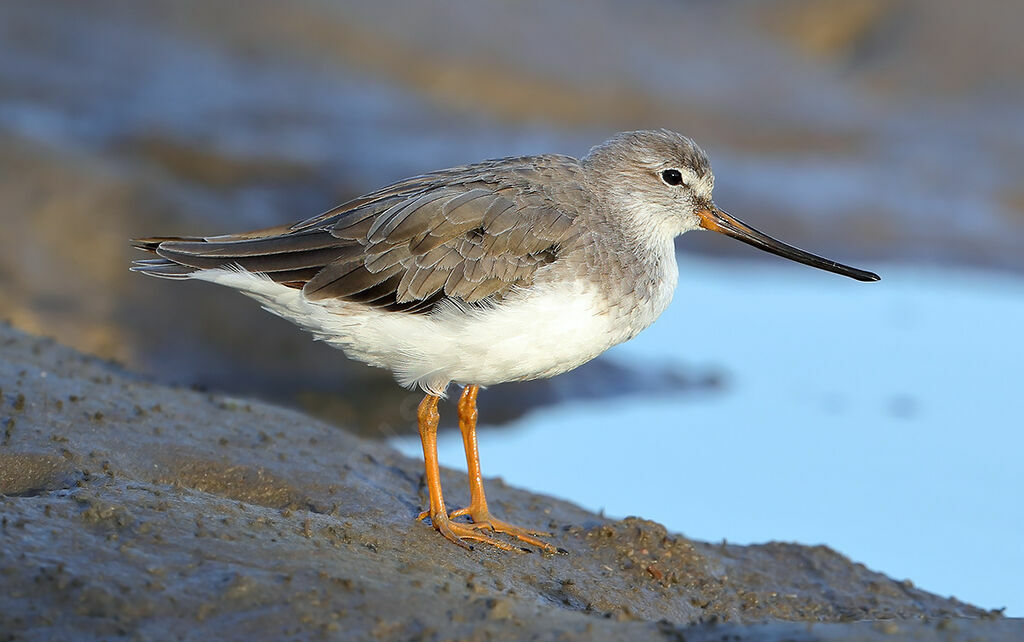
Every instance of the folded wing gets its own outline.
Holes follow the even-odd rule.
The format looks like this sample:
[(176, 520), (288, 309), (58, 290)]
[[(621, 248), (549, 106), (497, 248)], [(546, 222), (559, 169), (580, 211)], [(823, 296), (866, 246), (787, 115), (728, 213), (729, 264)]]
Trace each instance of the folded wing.
[(300, 289), (312, 300), (338, 299), (393, 310), (424, 313), (446, 297), (470, 304), (506, 295), (513, 287), (529, 285), (539, 267), (557, 260), (564, 248), (579, 236), (579, 210), (587, 203), (577, 161), (558, 155), (484, 162), (407, 179), (298, 224), (239, 234), (199, 238), (161, 237), (133, 241), (134, 245), (160, 257), (136, 262), (133, 270), (168, 278), (186, 278), (197, 269), (229, 268), (261, 273), (279, 283)]

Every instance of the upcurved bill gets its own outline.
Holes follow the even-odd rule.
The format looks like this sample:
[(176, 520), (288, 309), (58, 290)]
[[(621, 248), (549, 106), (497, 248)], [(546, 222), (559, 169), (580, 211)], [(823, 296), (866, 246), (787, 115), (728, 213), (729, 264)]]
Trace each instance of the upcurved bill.
[(702, 228), (721, 233), (763, 250), (800, 263), (862, 281), (868, 282), (881, 280), (877, 274), (845, 265), (786, 244), (753, 228), (716, 207), (712, 207), (698, 210), (697, 214)]

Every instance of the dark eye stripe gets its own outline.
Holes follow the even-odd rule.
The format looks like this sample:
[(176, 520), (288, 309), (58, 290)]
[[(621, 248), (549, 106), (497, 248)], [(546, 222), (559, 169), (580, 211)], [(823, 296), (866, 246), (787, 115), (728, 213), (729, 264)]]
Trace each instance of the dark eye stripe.
[(667, 184), (673, 186), (679, 186), (682, 182), (682, 176), (680, 171), (676, 169), (666, 169), (661, 172), (661, 179)]

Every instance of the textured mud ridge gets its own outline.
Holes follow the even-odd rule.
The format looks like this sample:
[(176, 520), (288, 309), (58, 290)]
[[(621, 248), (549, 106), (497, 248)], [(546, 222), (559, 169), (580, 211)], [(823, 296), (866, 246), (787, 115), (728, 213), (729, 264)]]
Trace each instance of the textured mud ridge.
[[(827, 548), (775, 543), (747, 547), (694, 542), (643, 519), (609, 520), (557, 500), (490, 483), (492, 505), (513, 521), (549, 529), (568, 555), (510, 554), (485, 548), (467, 552), (448, 544), (413, 517), (426, 502), (419, 462), (298, 413), (263, 404), (163, 387), (58, 345), (3, 327), (0, 335), (0, 638), (133, 637), (350, 637), (394, 639), (566, 637), (577, 638), (665, 637), (675, 639), (873, 639), (898, 633), (954, 639), (1011, 637), (1024, 631), (1022, 623), (875, 573)], [(468, 499), (461, 474), (447, 473), (444, 480), (454, 506)]]

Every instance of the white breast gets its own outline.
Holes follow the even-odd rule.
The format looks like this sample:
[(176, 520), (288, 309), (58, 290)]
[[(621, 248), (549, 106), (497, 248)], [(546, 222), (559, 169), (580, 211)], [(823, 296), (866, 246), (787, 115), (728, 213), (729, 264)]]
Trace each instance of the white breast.
[(549, 377), (571, 370), (649, 326), (669, 304), (677, 280), (675, 260), (669, 260), (658, 277), (659, 285), (652, 299), (609, 302), (597, 286), (583, 281), (556, 281), (513, 292), (501, 304), (467, 308), (446, 301), (428, 315), (388, 312), (352, 302), (309, 302), (300, 290), (277, 284), (261, 275), (236, 270), (217, 269), (196, 271), (191, 277), (232, 287), (260, 301), (264, 308), (303, 327), (320, 339), (342, 349), (348, 357), (393, 371), (400, 384), (441, 395), (451, 382), (486, 386), (511, 381)]

